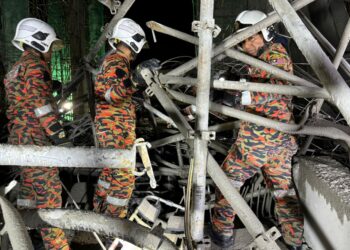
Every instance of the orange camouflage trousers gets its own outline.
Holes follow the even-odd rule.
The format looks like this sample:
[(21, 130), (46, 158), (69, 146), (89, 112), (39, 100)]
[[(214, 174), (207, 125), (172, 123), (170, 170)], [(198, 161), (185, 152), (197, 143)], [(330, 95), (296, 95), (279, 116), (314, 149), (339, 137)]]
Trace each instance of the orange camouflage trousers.
[[(300, 206), (294, 187), (292, 180), (291, 168), (291, 159), (296, 151), (296, 147), (274, 147), (264, 146), (259, 150), (252, 150), (245, 151), (241, 143), (235, 143), (231, 149), (222, 166), (222, 168), (231, 181), (234, 187), (239, 190), (243, 186), (244, 182), (252, 177), (261, 169), (265, 178), (267, 187), (272, 188), (275, 201), (275, 210), (278, 217), (279, 224), (281, 225), (282, 235), (286, 243), (293, 246), (298, 246), (302, 244), (303, 230), (303, 218)], [(229, 237), (232, 235), (234, 226), (235, 212), (227, 201), (217, 188), (216, 193), (216, 200), (213, 212), (212, 224), (213, 228), (216, 232)]]
[[(119, 218), (125, 218), (127, 215), (128, 204), (134, 188), (135, 178), (133, 173), (133, 169), (127, 168), (117, 168), (119, 169), (104, 168), (101, 172), (98, 181), (93, 200), (94, 211), (98, 213), (103, 213), (112, 217)], [(97, 123), (96, 126), (96, 133), (100, 148), (130, 149), (133, 145), (135, 140), (135, 133), (131, 126), (121, 126), (121, 124), (108, 125), (108, 126)], [(113, 128), (109, 126), (115, 126)]]
[[(59, 176), (59, 172), (58, 168), (40, 167), (28, 167), (24, 168), (21, 168), (20, 177), (20, 188), (17, 200), (17, 206), (19, 209), (32, 208), (61, 208), (62, 202), (61, 192), (62, 188)], [(15, 145), (40, 145), (38, 146), (50, 145), (44, 133), (39, 129), (29, 129), (15, 125), (11, 130), (9, 138), (9, 143)], [(40, 232), (46, 249), (49, 250), (69, 250), (70, 248), (67, 239), (63, 230), (58, 228), (42, 228)]]

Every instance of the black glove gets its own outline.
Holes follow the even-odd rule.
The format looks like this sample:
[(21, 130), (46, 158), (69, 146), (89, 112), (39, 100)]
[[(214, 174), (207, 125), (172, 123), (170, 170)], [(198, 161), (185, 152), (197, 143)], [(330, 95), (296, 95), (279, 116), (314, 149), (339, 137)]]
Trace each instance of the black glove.
[(55, 146), (72, 147), (74, 146), (70, 140), (64, 135), (65, 136), (61, 137), (60, 136), (59, 134), (63, 132), (64, 134), (64, 131), (63, 131), (58, 134), (57, 134), (50, 136), (50, 138)]
[(153, 59), (149, 59), (142, 62), (138, 65), (137, 66), (133, 72), (131, 78), (132, 82), (137, 86), (147, 86), (147, 84), (141, 73), (142, 69), (147, 68), (153, 73), (154, 73), (160, 69), (161, 69), (160, 61), (158, 59), (152, 58)]
[(138, 68), (142, 68), (140, 69), (147, 68), (154, 72), (160, 69), (161, 67), (160, 62), (161, 61), (155, 58), (151, 58), (153, 59), (149, 59), (142, 62), (136, 67)]
[(232, 107), (236, 107), (236, 108), (240, 106), (241, 102), (241, 92), (239, 91), (225, 91), (223, 95), (222, 104)]
[[(66, 134), (64, 130), (59, 123), (57, 123), (50, 127), (52, 130), (53, 134), (49, 136), (50, 140), (52, 141), (53, 145), (57, 146), (72, 147), (74, 146), (70, 140), (66, 137)], [(58, 129), (55, 129), (56, 128)]]
[(52, 80), (52, 90), (55, 91), (59, 92), (59, 94), (62, 90), (62, 83), (60, 81), (56, 80)]

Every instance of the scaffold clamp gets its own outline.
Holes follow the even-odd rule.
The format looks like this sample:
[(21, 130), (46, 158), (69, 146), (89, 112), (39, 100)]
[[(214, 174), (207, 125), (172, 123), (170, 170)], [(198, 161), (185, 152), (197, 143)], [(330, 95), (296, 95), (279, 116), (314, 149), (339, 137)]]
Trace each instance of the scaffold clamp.
[(271, 228), (263, 234), (262, 234), (255, 238), (254, 242), (253, 242), (250, 244), (248, 249), (254, 250), (252, 249), (271, 250), (275, 250), (280, 249), (276, 242), (275, 242), (281, 235), (281, 234), (276, 227), (273, 227)]
[(135, 140), (135, 145), (140, 156), (142, 160), (142, 162), (144, 166), (144, 170), (141, 172), (134, 172), (135, 175), (140, 176), (144, 175), (146, 172), (150, 180), (150, 185), (153, 189), (157, 187), (157, 185), (154, 174), (151, 162), (149, 156), (147, 148), (151, 148), (151, 144), (149, 142), (145, 142), (143, 138), (139, 138)]
[(221, 28), (217, 25), (215, 23), (215, 19), (210, 19), (212, 20), (200, 21), (193, 21), (192, 24), (192, 31), (198, 33), (200, 30), (209, 29), (212, 31), (213, 35), (214, 38), (218, 36), (220, 34), (221, 30)]

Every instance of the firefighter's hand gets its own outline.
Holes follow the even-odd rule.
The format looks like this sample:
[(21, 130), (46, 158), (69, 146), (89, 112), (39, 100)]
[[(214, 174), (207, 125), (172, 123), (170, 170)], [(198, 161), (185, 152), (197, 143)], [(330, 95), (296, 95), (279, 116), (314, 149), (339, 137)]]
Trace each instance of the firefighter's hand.
[(227, 105), (225, 106), (233, 107), (237, 108), (241, 103), (241, 92), (239, 91), (225, 91), (222, 100), (222, 104)]
[(72, 142), (67, 138), (64, 130), (62, 130), (55, 134), (50, 136), (51, 142), (52, 140), (53, 145), (58, 146), (68, 147), (72, 147), (74, 146)]
[(136, 68), (137, 69), (139, 68), (141, 70), (145, 68), (147, 68), (151, 70), (153, 72), (157, 71), (157, 70), (161, 69), (161, 67), (160, 60), (159, 60), (155, 58), (151, 58), (153, 59), (149, 59), (144, 61), (139, 64)]
[(135, 86), (141, 86), (139, 87), (146, 86), (147, 86), (147, 84), (141, 73), (142, 70), (146, 68), (149, 69), (154, 75), (160, 68), (161, 70), (161, 65), (159, 60), (154, 58), (150, 59), (149, 59), (142, 62), (136, 67), (132, 74), (131, 79)]

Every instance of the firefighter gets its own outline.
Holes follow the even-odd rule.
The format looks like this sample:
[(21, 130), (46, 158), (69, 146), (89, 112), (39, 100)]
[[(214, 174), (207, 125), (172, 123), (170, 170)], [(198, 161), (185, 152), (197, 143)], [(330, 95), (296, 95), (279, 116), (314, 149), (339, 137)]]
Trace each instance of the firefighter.
[[(131, 149), (136, 138), (135, 129), (136, 117), (135, 110), (135, 106), (132, 101), (132, 96), (136, 91), (138, 86), (144, 84), (139, 72), (144, 67), (152, 68), (152, 66), (158, 66), (159, 61), (155, 59), (146, 60), (136, 67), (138, 74), (131, 74), (130, 69), (130, 64), (136, 57), (143, 47), (146, 42), (145, 34), (142, 28), (135, 22), (128, 18), (122, 18), (115, 26), (109, 41), (112, 51), (106, 55), (103, 61), (99, 72), (96, 77), (95, 86), (96, 111), (95, 122), (95, 129), (99, 147), (103, 148), (126, 149)], [(93, 203), (95, 212), (103, 213), (112, 217), (125, 218), (127, 214), (128, 203), (133, 191), (135, 179), (133, 173), (133, 169), (125, 168), (112, 169), (108, 168), (104, 168), (100, 174), (94, 196)]]
[[(8, 128), (10, 132), (8, 142), (15, 145), (31, 145), (46, 146), (50, 145), (73, 146), (67, 138), (63, 128), (60, 124), (56, 106), (53, 99), (50, 63), (52, 51), (62, 47), (62, 41), (57, 38), (54, 29), (46, 23), (38, 19), (32, 18), (25, 18), (18, 23), (15, 35), (12, 41), (13, 45), (23, 52), (19, 60), (6, 75), (4, 82), (8, 104), (7, 116), (9, 120)], [(17, 202), (18, 208), (60, 208), (62, 203), (61, 192), (61, 185), (58, 168), (54, 167), (27, 167), (21, 168), (20, 181), (20, 187)], [(60, 228), (42, 228), (41, 234), (46, 249), (70, 249), (64, 233)]]
[[(290, 249), (301, 249), (303, 233), (303, 219), (299, 203), (292, 180), (291, 167), (292, 156), (297, 152), (297, 146), (294, 136), (249, 122), (241, 121), (239, 134), (222, 165), (222, 168), (230, 179), (235, 188), (239, 190), (245, 182), (259, 171), (263, 172), (267, 186), (272, 188), (276, 205), (275, 207), (284, 240)], [(284, 46), (274, 41), (272, 27), (269, 27), (243, 41), (240, 46), (245, 53), (286, 71), (292, 74), (293, 70), (292, 62)], [(293, 122), (291, 102), (291, 97), (281, 95), (247, 91), (243, 91), (241, 95), (241, 103), (247, 112), (255, 114), (271, 119), (286, 123)], [(212, 240), (223, 248), (233, 245), (234, 241), (233, 233), (235, 213), (227, 201), (217, 189), (212, 222)], [(236, 33), (253, 25), (267, 17), (265, 13), (255, 10), (248, 10), (239, 14), (235, 22)], [(288, 82), (277, 79), (270, 73), (261, 69), (248, 66), (249, 81), (270, 84), (284, 85)]]

